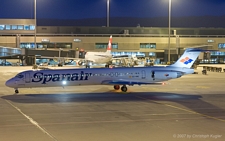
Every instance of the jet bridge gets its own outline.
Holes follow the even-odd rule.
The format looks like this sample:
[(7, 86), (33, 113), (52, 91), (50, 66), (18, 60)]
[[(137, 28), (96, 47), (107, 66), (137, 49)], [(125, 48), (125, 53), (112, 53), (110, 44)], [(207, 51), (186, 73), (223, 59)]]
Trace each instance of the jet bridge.
[(25, 55), (25, 51), (24, 49), (16, 48), (8, 47), (0, 46), (0, 63), (1, 61), (0, 65), (6, 65), (6, 59), (19, 59), (23, 60), (23, 56)]
[(24, 49), (16, 48), (8, 47), (0, 46), (0, 57), (1, 57), (5, 56), (3, 57), (11, 56), (20, 55), (24, 55), (25, 53), (26, 52), (22, 50)]

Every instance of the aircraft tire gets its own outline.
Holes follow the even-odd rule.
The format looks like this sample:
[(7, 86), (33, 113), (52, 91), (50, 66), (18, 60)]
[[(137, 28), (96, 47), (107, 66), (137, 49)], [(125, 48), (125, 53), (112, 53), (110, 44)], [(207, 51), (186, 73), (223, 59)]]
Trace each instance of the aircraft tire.
[(15, 93), (18, 94), (20, 92), (17, 90), (15, 90)]
[(123, 92), (127, 92), (127, 87), (126, 86), (122, 86), (121, 89)]
[(120, 86), (118, 85), (114, 85), (114, 89), (117, 90), (121, 89), (120, 88)]
[(81, 66), (83, 65), (83, 62), (82, 61), (78, 61), (78, 65)]

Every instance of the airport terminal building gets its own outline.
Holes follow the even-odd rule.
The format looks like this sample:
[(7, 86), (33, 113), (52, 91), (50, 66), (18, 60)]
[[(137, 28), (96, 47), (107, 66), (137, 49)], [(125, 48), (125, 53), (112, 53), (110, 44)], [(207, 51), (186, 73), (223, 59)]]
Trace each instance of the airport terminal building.
[[(66, 26), (39, 26), (35, 27), (35, 20), (31, 19), (0, 19), (0, 46), (4, 46), (1, 49), (0, 56), (7, 56), (19, 53), (21, 53), (28, 57), (34, 55), (57, 56), (60, 48), (62, 51), (61, 55), (67, 57), (78, 57), (78, 51), (105, 51), (108, 43), (109, 36), (113, 35), (112, 44), (112, 49), (113, 55), (135, 55), (155, 58), (161, 62), (167, 62), (168, 54), (168, 28), (152, 27), (88, 27)], [(202, 63), (225, 63), (225, 28), (179, 28), (171, 27), (170, 47), (171, 61), (176, 61), (179, 55), (183, 53), (183, 50), (187, 47), (200, 46), (204, 46), (209, 49), (218, 50), (210, 53), (205, 53), (201, 62)], [(11, 48), (15, 48), (20, 51), (14, 49), (10, 50)]]

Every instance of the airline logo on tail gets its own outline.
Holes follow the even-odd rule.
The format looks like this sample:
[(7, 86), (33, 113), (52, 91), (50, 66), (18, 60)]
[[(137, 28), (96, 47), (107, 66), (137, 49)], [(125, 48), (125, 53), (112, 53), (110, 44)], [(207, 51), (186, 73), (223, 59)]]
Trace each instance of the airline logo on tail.
[(188, 64), (192, 62), (193, 60), (188, 57), (184, 57), (186, 58), (180, 60), (180, 62), (181, 62), (187, 65)]
[(111, 35), (108, 43), (107, 50), (107, 51), (111, 51), (112, 47), (112, 37)]

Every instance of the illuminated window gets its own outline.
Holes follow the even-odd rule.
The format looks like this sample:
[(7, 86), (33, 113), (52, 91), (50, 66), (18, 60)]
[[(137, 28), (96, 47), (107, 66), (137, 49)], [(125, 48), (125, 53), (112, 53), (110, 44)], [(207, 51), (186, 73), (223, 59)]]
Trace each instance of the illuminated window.
[(10, 25), (6, 25), (6, 30), (11, 30), (11, 26)]
[(149, 52), (149, 56), (155, 56), (157, 55), (153, 52)]
[(35, 26), (34, 25), (30, 25), (30, 30), (35, 30)]
[(23, 30), (24, 29), (23, 25), (18, 25), (18, 30)]
[(211, 56), (225, 56), (225, 52), (224, 52), (214, 51), (216, 52), (211, 52)]
[(17, 30), (17, 25), (12, 25), (12, 30)]
[(24, 30), (30, 30), (30, 26), (28, 25), (24, 25)]
[(5, 25), (0, 25), (0, 30), (4, 30), (5, 29)]
[[(39, 48), (61, 48), (68, 49), (72, 49), (72, 43), (36, 43), (38, 49)], [(34, 48), (34, 43), (21, 43), (20, 46), (20, 48)]]
[(219, 43), (218, 46), (218, 48), (223, 48), (224, 50), (225, 46), (225, 43)]
[[(108, 43), (96, 43), (95, 45), (96, 49), (107, 49)], [(118, 44), (116, 43), (112, 43), (112, 49), (118, 49)]]
[(156, 47), (156, 43), (140, 43), (140, 48), (147, 49), (155, 49)]

